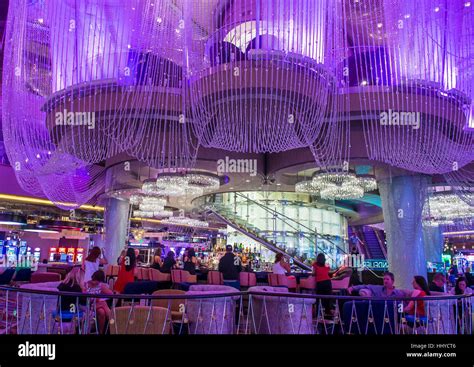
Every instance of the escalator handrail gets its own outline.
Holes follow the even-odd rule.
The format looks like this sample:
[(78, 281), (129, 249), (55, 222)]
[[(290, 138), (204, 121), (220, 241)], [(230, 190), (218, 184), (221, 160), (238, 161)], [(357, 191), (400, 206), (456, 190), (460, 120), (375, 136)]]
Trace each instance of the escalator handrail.
[(282, 249), (271, 243), (266, 239), (249, 232), (244, 228), (240, 225), (227, 218), (214, 209), (211, 205), (205, 207), (209, 210), (226, 222), (231, 226), (241, 231), (244, 230), (246, 235), (258, 242), (262, 243), (267, 247), (269, 247), (272, 251), (283, 254), (293, 259), (297, 266), (305, 270), (311, 270), (311, 266), (307, 265), (297, 258), (287, 253)]
[[(332, 241), (324, 237), (320, 234), (312, 229), (283, 214), (272, 209), (240, 193), (236, 193), (233, 194), (235, 194), (242, 197), (251, 202), (261, 207), (265, 210), (282, 217), (286, 218), (300, 226), (315, 234), (317, 238), (323, 239), (327, 241), (333, 245), (338, 249), (344, 254), (348, 253), (343, 249), (338, 246)], [(284, 224), (288, 224), (287, 222), (283, 220)]]

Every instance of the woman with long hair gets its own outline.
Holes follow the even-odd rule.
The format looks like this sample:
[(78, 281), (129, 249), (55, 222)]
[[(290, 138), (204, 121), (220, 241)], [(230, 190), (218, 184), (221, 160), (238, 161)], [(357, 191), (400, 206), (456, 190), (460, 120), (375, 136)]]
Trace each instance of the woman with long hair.
[[(430, 295), (430, 291), (426, 279), (422, 276), (416, 275), (418, 276), (414, 276), (412, 283), (414, 289), (412, 293), (411, 292), (411, 297), (424, 297)], [(406, 315), (421, 317), (425, 317), (426, 315), (424, 301), (420, 300), (415, 301), (410, 301), (404, 310)], [(410, 322), (409, 318), (406, 319)]]
[[(83, 292), (84, 280), (84, 270), (79, 266), (77, 266), (72, 268), (70, 272), (66, 276), (64, 280), (57, 286), (58, 290), (62, 292), (81, 293)], [(61, 313), (79, 313), (78, 306), (86, 304), (86, 299), (82, 297), (66, 296), (60, 296), (60, 307)]]
[(195, 254), (195, 250), (193, 248), (189, 248), (185, 254), (183, 261), (184, 265), (183, 266), (183, 270), (187, 271), (192, 275), (196, 275), (197, 258)]
[(154, 263), (150, 266), (153, 268), (160, 271), (163, 264), (163, 261), (161, 257), (162, 255), (162, 250), (161, 248), (157, 248), (154, 253), (153, 262)]
[[(99, 265), (106, 265), (108, 262), (103, 252), (99, 247), (95, 246), (90, 251), (83, 264), (84, 272), (84, 282), (88, 282), (92, 278), (92, 274), (99, 270)], [(103, 255), (102, 257), (101, 259), (101, 255)]]
[(462, 277), (460, 277), (456, 280), (455, 287), (451, 290), (451, 294), (456, 295), (469, 295), (473, 294), (473, 293), (472, 289), (467, 286), (467, 282), (466, 278)]
[(169, 251), (166, 256), (162, 267), (161, 272), (166, 273), (171, 273), (171, 270), (177, 267), (176, 266), (175, 254), (173, 251)]
[[(457, 316), (457, 324), (458, 334), (463, 334), (468, 332), (468, 327), (466, 326), (470, 324), (470, 313), (468, 312), (469, 308), (469, 302), (467, 298), (459, 298), (453, 308), (453, 314)], [(455, 287), (451, 290), (451, 294), (460, 296), (465, 295), (472, 295), (473, 293), (472, 289), (467, 286), (467, 281), (465, 277), (460, 277), (456, 280)]]
[(117, 281), (114, 286), (114, 290), (119, 293), (123, 293), (125, 286), (129, 283), (134, 282), (135, 278), (136, 258), (135, 252), (133, 248), (128, 248), (125, 256), (122, 260), (118, 274)]

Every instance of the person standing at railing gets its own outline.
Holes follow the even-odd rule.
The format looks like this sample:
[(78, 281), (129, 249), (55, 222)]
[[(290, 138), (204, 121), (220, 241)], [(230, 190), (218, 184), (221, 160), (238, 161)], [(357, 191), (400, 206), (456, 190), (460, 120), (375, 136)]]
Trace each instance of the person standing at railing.
[(220, 260), (218, 269), (220, 273), (222, 273), (224, 285), (228, 285), (240, 290), (240, 285), (239, 276), (242, 269), (241, 261), (239, 257), (235, 255), (232, 251), (233, 249), (232, 245), (226, 245), (226, 253)]
[(114, 290), (121, 294), (124, 291), (125, 287), (128, 283), (134, 282), (135, 278), (135, 270), (137, 263), (136, 256), (135, 252), (133, 248), (128, 248), (126, 255), (123, 259), (120, 267), (118, 275), (117, 280), (114, 286)]
[[(319, 253), (316, 258), (316, 261), (312, 264), (313, 271), (313, 275), (315, 279), (316, 289), (316, 293), (322, 295), (332, 295), (332, 287), (331, 278), (329, 274), (330, 270), (329, 266), (326, 263), (326, 259), (324, 253)], [(323, 299), (322, 304), (326, 313), (330, 313), (330, 306), (331, 304), (330, 299)]]

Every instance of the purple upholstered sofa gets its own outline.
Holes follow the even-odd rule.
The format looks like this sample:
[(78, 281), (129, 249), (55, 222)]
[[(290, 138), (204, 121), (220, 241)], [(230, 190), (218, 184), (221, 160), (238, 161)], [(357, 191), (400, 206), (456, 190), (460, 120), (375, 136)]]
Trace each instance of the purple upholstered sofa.
[(240, 299), (239, 292), (233, 287), (221, 285), (192, 285), (186, 295), (200, 295), (233, 293), (237, 296), (231, 296), (215, 298), (195, 299), (187, 299), (186, 306), (186, 312), (189, 322), (189, 332), (192, 334), (232, 334), (236, 332), (235, 318), (237, 301)]
[[(292, 297), (271, 295), (277, 293), (289, 293), (287, 288), (282, 287), (256, 286), (249, 289), (250, 296), (249, 303), (248, 320), (250, 332), (260, 334), (313, 334), (312, 321), (312, 306), (316, 301), (313, 299), (307, 299)], [(253, 293), (268, 293), (268, 295), (258, 295)]]

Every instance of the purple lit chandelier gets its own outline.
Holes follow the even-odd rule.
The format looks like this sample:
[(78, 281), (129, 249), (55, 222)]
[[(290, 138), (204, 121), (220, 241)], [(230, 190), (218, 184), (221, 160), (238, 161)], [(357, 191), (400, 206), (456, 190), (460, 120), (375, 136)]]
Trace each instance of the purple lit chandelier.
[[(350, 157), (351, 125), (362, 120), (363, 141), (370, 159), (408, 170), (430, 174), (443, 174), (462, 194), (474, 181), (474, 174), (463, 169), (474, 157), (474, 4), (468, 1), (394, 0), (243, 0), (210, 2), (175, 0), (136, 0), (40, 1), (10, 0), (4, 58), (3, 93), (3, 132), (9, 160), (22, 187), (33, 194), (46, 196), (60, 207), (73, 208), (90, 201), (105, 189), (104, 161), (123, 153), (163, 172), (186, 171), (194, 167), (199, 146), (249, 153), (271, 153), (306, 147), (311, 149), (317, 166), (328, 172), (347, 172)], [(156, 184), (145, 183), (157, 194)], [(473, 197), (465, 194), (465, 202)]]
[(277, 152), (308, 146), (319, 136), (331, 97), (335, 93), (336, 81), (332, 72), (331, 55), (333, 37), (335, 33), (333, 18), (334, 5), (322, 0), (259, 1), (249, 0), (236, 0), (229, 3), (224, 15), (216, 21), (206, 41), (204, 64), (198, 63), (191, 68), (191, 105), (197, 128), (203, 146), (241, 152)]
[(469, 125), (473, 127), (474, 67), (474, 6), (469, 1), (393, 0), (362, 0), (344, 2), (348, 35), (348, 45), (352, 52), (347, 61), (350, 89), (358, 95), (363, 122), (363, 127), (369, 158), (410, 170), (429, 174), (451, 172), (469, 163), (474, 157), (474, 133), (468, 130)]

